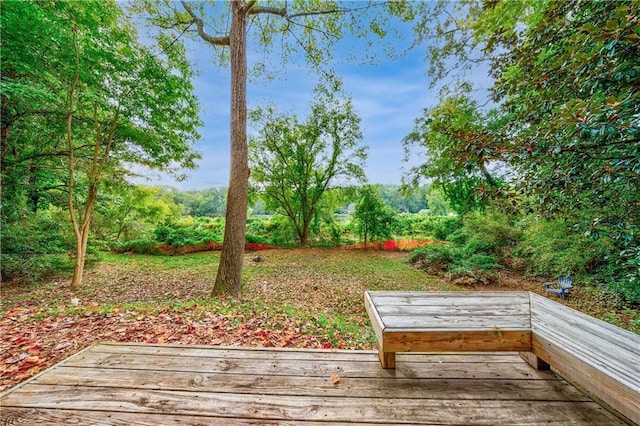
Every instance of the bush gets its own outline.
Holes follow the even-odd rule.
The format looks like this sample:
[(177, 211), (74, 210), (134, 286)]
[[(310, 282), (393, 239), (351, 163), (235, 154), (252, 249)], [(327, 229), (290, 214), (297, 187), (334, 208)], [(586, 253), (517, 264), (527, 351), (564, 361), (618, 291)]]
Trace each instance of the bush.
[(462, 227), (463, 222), (459, 217), (455, 216), (448, 216), (444, 217), (435, 217), (432, 224), (432, 234), (434, 238), (442, 240), (446, 240), (449, 236)]
[(439, 244), (422, 247), (413, 251), (410, 261), (426, 271), (433, 274), (447, 274), (451, 277), (457, 277), (463, 275), (473, 275), (479, 272), (488, 272), (501, 265), (497, 264), (496, 256), (492, 254), (476, 253), (466, 246), (457, 246), (450, 244)]
[(572, 274), (587, 273), (594, 274), (607, 256), (611, 251), (612, 247), (605, 238), (596, 240), (576, 232), (562, 220), (541, 220), (527, 222), (523, 239), (514, 250), (514, 255), (526, 261), (527, 271), (537, 276), (556, 276), (562, 274)]
[(449, 278), (462, 279), (471, 284), (487, 284), (493, 282), (492, 271), (496, 268), (501, 267), (499, 260), (505, 257), (505, 247), (510, 247), (519, 237), (519, 232), (512, 226), (504, 215), (497, 213), (470, 213), (464, 217), (461, 223), (457, 217), (438, 218), (440, 222), (431, 222), (437, 225), (432, 228), (440, 237), (446, 233), (450, 243), (427, 246), (414, 251), (411, 262), (416, 263), (423, 269), (430, 273), (447, 275)]
[[(0, 273), (3, 281), (20, 280), (30, 283), (36, 282), (44, 278), (68, 272), (73, 269), (73, 261), (68, 254), (74, 251), (74, 243), (68, 232), (56, 217), (57, 211), (45, 210), (38, 214), (20, 222), (2, 223), (2, 232), (1, 237), (2, 249)], [(88, 262), (95, 262), (98, 258), (97, 251), (89, 246), (88, 251)]]
[(139, 240), (133, 240), (120, 243), (117, 243), (111, 248), (115, 251), (120, 253), (131, 252), (142, 254), (146, 254), (155, 255), (160, 254), (159, 245), (157, 241), (149, 239), (141, 239)]
[(60, 253), (52, 254), (34, 254), (27, 256), (23, 254), (10, 254), (2, 253), (1, 258), (1, 275), (3, 281), (11, 281), (13, 280), (24, 281), (28, 283), (34, 283), (49, 277), (72, 271), (75, 263), (69, 258), (67, 254)]
[(270, 243), (266, 238), (247, 233), (245, 237), (245, 242), (248, 243), (256, 244), (269, 245)]
[(501, 213), (487, 211), (483, 213), (477, 212), (470, 213), (464, 217), (462, 228), (458, 234), (454, 234), (452, 240), (460, 244), (464, 244), (472, 251), (480, 251), (491, 252), (501, 256), (504, 254), (504, 248), (509, 247), (516, 243), (521, 237), (521, 232), (514, 226), (510, 222), (508, 217)]
[(165, 225), (160, 225), (155, 229), (154, 234), (156, 241), (161, 244), (166, 244), (175, 247), (182, 247), (186, 245), (193, 245), (211, 242), (221, 242), (221, 239), (219, 235), (215, 234), (209, 230), (204, 229), (195, 223), (188, 227), (172, 227)]
[(462, 221), (460, 217), (456, 216), (440, 216), (418, 215), (411, 215), (405, 214), (400, 216), (397, 232), (404, 235), (432, 237), (441, 240), (447, 240), (449, 236), (462, 227)]
[(608, 288), (615, 296), (625, 303), (638, 306), (640, 303), (640, 247), (633, 247), (620, 253), (621, 258), (616, 262), (608, 262), (599, 272), (595, 278)]

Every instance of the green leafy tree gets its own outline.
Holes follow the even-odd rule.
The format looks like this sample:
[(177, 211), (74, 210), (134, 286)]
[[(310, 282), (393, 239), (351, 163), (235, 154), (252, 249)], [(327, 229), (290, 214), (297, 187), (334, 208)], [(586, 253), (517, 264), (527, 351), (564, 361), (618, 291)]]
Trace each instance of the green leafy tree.
[[(3, 6), (3, 39), (8, 41), (2, 52), (25, 39), (14, 31), (23, 27), (52, 28), (44, 37), (28, 38), (39, 57), (9, 55), (8, 69), (25, 69), (27, 73), (3, 74), (3, 108), (16, 117), (11, 123), (11, 130), (34, 123), (33, 118), (42, 115), (48, 120), (34, 122), (45, 130), (42, 140), (33, 132), (34, 139), (27, 141), (30, 157), (39, 168), (52, 162), (50, 158), (65, 159), (66, 178), (63, 182), (70, 219), (76, 242), (75, 266), (71, 286), (75, 289), (80, 288), (92, 218), (99, 192), (109, 180), (122, 180), (126, 174), (125, 164), (137, 163), (169, 171), (179, 167), (193, 167), (196, 156), (191, 147), (196, 138), (198, 104), (192, 93), (189, 68), (179, 52), (166, 52), (160, 55), (150, 51), (137, 41), (135, 31), (115, 2), (88, 1), (82, 2), (10, 2)], [(37, 100), (43, 113), (37, 114), (25, 104), (22, 95), (30, 84), (39, 89)], [(3, 163), (18, 165), (25, 159), (3, 154)], [(8, 147), (15, 147), (18, 142), (6, 128), (3, 132)], [(21, 116), (13, 111), (26, 107), (28, 112)], [(27, 24), (21, 23), (26, 15), (35, 19)], [(40, 65), (36, 67), (30, 61), (37, 60)], [(48, 163), (35, 159), (49, 159)], [(18, 23), (15, 29), (10, 23)]]
[(473, 57), (489, 61), (496, 82), (493, 93), (507, 119), (504, 127), (509, 143), (505, 143), (503, 157), (515, 172), (515, 182), (530, 203), (529, 207), (548, 217), (562, 217), (580, 230), (596, 237), (609, 238), (617, 253), (608, 253), (605, 263), (617, 270), (614, 280), (623, 280), (638, 289), (637, 258), (640, 189), (640, 129), (637, 112), (640, 108), (640, 94), (637, 83), (640, 72), (640, 30), (637, 0), (616, 1), (541, 2), (499, 1), (492, 2), (466, 1), (430, 30), (424, 25), (417, 29), (422, 36), (432, 34), (439, 38), (430, 51), (437, 59), (432, 70), (437, 76), (447, 61), (471, 63)]
[(328, 90), (324, 88), (317, 89), (317, 96), (308, 118), (302, 123), (294, 116), (279, 116), (271, 110), (255, 112), (256, 120), (263, 124), (258, 136), (250, 141), (251, 180), (257, 191), (262, 193), (268, 207), (287, 217), (296, 234), (300, 246), (307, 246), (310, 226), (316, 214), (321, 199), (327, 190), (337, 185), (345, 185), (351, 180), (361, 181), (365, 179), (363, 165), (366, 158), (366, 149), (359, 144), (362, 137), (359, 126), (360, 121), (354, 110), (350, 99), (336, 99), (335, 92), (339, 87), (333, 87)]
[(402, 186), (390, 185), (384, 185), (380, 187), (380, 194), (387, 204), (398, 212), (415, 213), (427, 208), (425, 193), (424, 188), (403, 188)]
[(629, 299), (640, 301), (640, 277), (633, 254), (640, 246), (640, 135), (640, 94), (638, 83), (640, 76), (640, 20), (637, 1), (585, 2), (573, 3), (551, 2), (542, 10), (538, 21), (533, 23), (524, 31), (523, 43), (497, 62), (501, 75), (496, 84), (496, 91), (504, 100), (504, 107), (512, 116), (510, 128), (519, 149), (511, 151), (512, 161), (519, 172), (524, 190), (538, 202), (539, 210), (549, 216), (571, 216), (579, 229), (597, 238), (610, 238), (618, 252), (609, 257), (619, 260), (617, 279), (628, 283), (629, 290), (621, 293)]
[[(150, 14), (153, 24), (162, 29), (158, 38), (161, 43), (173, 43), (184, 34), (192, 34), (217, 50), (223, 62), (229, 61), (231, 73), (231, 120), (230, 143), (231, 161), (224, 242), (212, 295), (231, 295), (239, 297), (241, 292), (242, 259), (246, 227), (249, 179), (247, 128), (246, 86), (247, 78), (247, 47), (250, 42), (262, 48), (268, 54), (274, 46), (280, 46), (282, 50), (283, 67), (288, 57), (297, 56), (306, 58), (313, 68), (318, 69), (330, 59), (333, 46), (347, 31), (358, 37), (373, 36), (377, 38), (385, 36), (387, 32), (384, 25), (390, 15), (372, 13), (373, 9), (383, 5), (389, 13), (408, 19), (411, 15), (411, 7), (405, 2), (391, 2), (387, 5), (374, 1), (355, 3), (345, 3), (317, 1), (277, 1), (237, 0), (229, 2), (205, 2), (193, 3), (185, 2), (145, 0), (135, 4), (134, 10)], [(253, 71), (274, 69), (270, 64), (258, 63)], [(376, 48), (370, 40), (367, 52)]]
[(182, 215), (176, 215), (177, 207), (171, 200), (166, 200), (156, 197), (160, 189), (141, 185), (136, 186), (125, 184), (126, 185), (110, 186), (97, 200), (95, 213), (92, 228), (102, 239), (110, 243), (135, 239), (140, 239), (151, 233), (153, 229), (159, 223), (171, 222), (180, 218)]
[(394, 227), (398, 219), (397, 214), (393, 209), (386, 204), (380, 194), (380, 187), (373, 185), (364, 185), (360, 190), (360, 198), (356, 204), (352, 219), (355, 221), (357, 230), (365, 244), (372, 241), (385, 240), (391, 238)]
[(621, 229), (637, 225), (640, 218), (640, 174), (640, 127), (637, 113), (640, 109), (640, 94), (637, 83), (640, 76), (640, 31), (637, 2), (585, 2), (575, 3), (551, 2), (542, 11), (539, 20), (524, 31), (523, 43), (497, 62), (502, 73), (496, 84), (496, 91), (505, 101), (504, 108), (511, 114), (510, 127), (517, 145), (511, 152), (513, 164), (518, 168), (527, 192), (537, 197), (544, 211), (549, 213), (581, 210), (584, 204), (591, 202), (597, 206), (599, 226), (611, 230), (621, 224)]
[(424, 163), (411, 169), (408, 176), (409, 181), (415, 185), (422, 177), (433, 181), (433, 186), (441, 190), (454, 210), (460, 214), (482, 209), (488, 200), (488, 195), (500, 189), (503, 176), (497, 166), (505, 149), (502, 145), (501, 118), (497, 112), (484, 113), (480, 111), (476, 102), (463, 95), (454, 95), (443, 99), (436, 107), (425, 110), (424, 116), (418, 119), (414, 130), (403, 139), (407, 160), (413, 153), (412, 149), (416, 146), (423, 150)]
[(448, 203), (445, 199), (441, 191), (435, 188), (430, 187), (426, 195), (426, 197), (428, 208), (428, 214), (434, 216), (443, 216), (447, 215), (452, 212)]

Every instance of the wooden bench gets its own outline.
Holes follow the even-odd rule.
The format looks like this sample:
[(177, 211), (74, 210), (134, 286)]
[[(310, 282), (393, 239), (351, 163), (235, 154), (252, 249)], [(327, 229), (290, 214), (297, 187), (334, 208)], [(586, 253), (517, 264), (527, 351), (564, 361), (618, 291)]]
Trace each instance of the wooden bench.
[(499, 351), (529, 351), (531, 347), (530, 304), (528, 292), (391, 292), (380, 291), (376, 292), (365, 292), (365, 306), (377, 337), (380, 360), (384, 368), (395, 368), (395, 353), (413, 351), (424, 352)]
[(628, 331), (580, 312), (531, 292), (530, 297), (531, 305), (532, 352), (565, 378), (636, 423), (640, 425), (640, 335)]
[(516, 351), (535, 368), (544, 369), (551, 367), (568, 380), (634, 422), (640, 424), (640, 336), (584, 314), (541, 296), (526, 292), (420, 292), (366, 291), (365, 306), (377, 338), (380, 361), (384, 368), (396, 368), (395, 352), (441, 352)]

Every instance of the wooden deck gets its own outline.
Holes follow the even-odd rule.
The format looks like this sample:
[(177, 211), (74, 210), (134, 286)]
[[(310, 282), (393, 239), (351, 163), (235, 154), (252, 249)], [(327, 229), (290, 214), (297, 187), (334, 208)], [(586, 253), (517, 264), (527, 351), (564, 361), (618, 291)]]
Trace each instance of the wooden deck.
[(587, 425), (607, 425), (626, 424), (550, 371), (535, 371), (514, 353), (436, 354), (432, 355), (403, 353), (397, 355), (397, 368), (393, 370), (382, 369), (376, 352), (278, 349), (223, 348), (215, 347), (127, 344), (97, 344), (79, 353), (2, 395), (0, 399), (1, 424), (142, 424), (146, 425), (265, 424), (309, 424), (334, 423), (463, 425), (536, 425), (540, 424)]

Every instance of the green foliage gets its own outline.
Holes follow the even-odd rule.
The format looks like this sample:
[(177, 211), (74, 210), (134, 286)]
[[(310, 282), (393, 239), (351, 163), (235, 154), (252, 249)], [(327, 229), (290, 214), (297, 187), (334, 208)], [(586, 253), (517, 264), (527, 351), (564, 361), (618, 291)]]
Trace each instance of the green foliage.
[(137, 240), (151, 237), (154, 229), (158, 223), (171, 222), (177, 220), (180, 209), (173, 201), (159, 196), (160, 188), (152, 188), (141, 185), (135, 186), (128, 184), (122, 185), (113, 185), (107, 188), (97, 200), (92, 225), (92, 230), (97, 240), (104, 242), (107, 247), (121, 241)]
[(131, 240), (123, 242), (117, 242), (112, 246), (112, 250), (119, 253), (126, 253), (130, 252), (140, 254), (156, 255), (160, 254), (159, 245), (158, 241), (154, 239), (140, 239), (138, 240)]
[[(483, 60), (488, 62), (496, 82), (491, 93), (500, 106), (493, 119), (487, 120), (461, 95), (446, 96), (418, 122), (414, 131), (405, 141), (426, 147), (430, 154), (429, 161), (415, 173), (435, 177), (462, 168), (465, 174), (477, 170), (479, 156), (508, 166), (512, 187), (494, 194), (510, 198), (500, 201), (502, 206), (567, 221), (562, 235), (559, 229), (543, 229), (543, 236), (529, 233), (521, 252), (533, 254), (542, 265), (534, 265), (534, 269), (557, 271), (567, 268), (587, 271), (595, 280), (614, 286), (617, 293), (632, 294), (639, 292), (634, 253), (640, 245), (640, 130), (637, 113), (640, 108), (640, 94), (637, 83), (640, 72), (640, 19), (637, 0), (568, 2), (556, 1), (470, 1), (452, 4), (444, 1), (418, 5), (416, 31), (419, 41), (429, 40), (431, 74), (440, 79), (448, 74), (447, 66), (465, 70)], [(474, 203), (466, 207), (451, 199), (474, 201), (473, 191), (481, 182), (465, 182), (452, 173), (444, 184), (463, 184), (462, 188), (441, 187), (456, 210), (473, 210)], [(554, 256), (546, 244), (555, 245), (559, 255)]]
[(359, 145), (362, 137), (359, 126), (359, 119), (355, 113), (350, 99), (340, 99), (337, 95), (340, 84), (334, 81), (330, 87), (317, 86), (316, 91), (317, 95), (308, 118), (303, 124), (294, 116), (279, 116), (271, 110), (253, 112), (254, 120), (263, 124), (258, 136), (250, 140), (249, 147), (252, 184), (256, 192), (262, 194), (268, 208), (288, 218), (301, 246), (306, 245), (312, 221), (318, 218), (316, 214), (321, 201), (330, 187), (353, 180), (364, 180), (363, 163), (366, 157), (365, 148)]
[(412, 255), (411, 261), (431, 273), (445, 274), (452, 278), (469, 277), (474, 285), (480, 283), (486, 284), (492, 282), (491, 271), (502, 266), (501, 262), (509, 249), (520, 237), (520, 233), (509, 221), (506, 215), (496, 212), (477, 213), (467, 214), (461, 221), (457, 218), (441, 218), (450, 220), (449, 224), (455, 231), (447, 233), (449, 242), (444, 244), (434, 244), (415, 250)]
[(406, 236), (410, 236), (414, 238), (434, 238), (440, 240), (447, 240), (449, 236), (462, 227), (462, 220), (457, 216), (435, 216), (424, 214), (400, 214), (394, 229), (395, 234)]
[(444, 194), (436, 188), (431, 187), (427, 193), (426, 196), (428, 211), (427, 211), (429, 215), (438, 216), (445, 216), (452, 212), (451, 208), (449, 204), (446, 200)]
[(205, 190), (193, 191), (184, 191), (172, 190), (173, 202), (184, 206), (184, 214), (190, 215), (196, 217), (217, 217), (224, 216), (226, 212), (227, 198), (227, 188), (210, 188)]
[(355, 210), (353, 216), (357, 231), (365, 243), (375, 241), (386, 240), (391, 238), (393, 229), (397, 221), (397, 213), (387, 205), (380, 195), (380, 190), (379, 186), (367, 185), (360, 188), (360, 198), (356, 204)]
[(248, 241), (251, 242), (256, 242), (264, 244), (271, 244), (279, 246), (289, 246), (296, 243), (296, 237), (289, 220), (283, 216), (277, 214), (266, 218), (256, 217), (250, 217), (247, 224), (247, 234), (256, 238), (256, 241)]
[(51, 276), (68, 273), (73, 270), (73, 263), (67, 253), (31, 255), (27, 256), (7, 253), (1, 253), (1, 274), (3, 280), (30, 283), (35, 283)]
[(221, 242), (221, 236), (215, 234), (209, 230), (205, 229), (200, 225), (196, 224), (192, 226), (175, 226), (161, 225), (156, 228), (154, 232), (154, 235), (157, 241), (162, 244), (167, 244), (176, 247), (182, 247), (186, 245), (191, 245), (212, 242)]
[(416, 120), (415, 129), (403, 139), (406, 162), (416, 154), (411, 149), (416, 146), (423, 150), (424, 163), (411, 169), (408, 178), (414, 186), (422, 178), (432, 179), (434, 187), (441, 190), (454, 210), (461, 215), (471, 211), (482, 210), (487, 202), (487, 195), (497, 190), (501, 185), (501, 176), (489, 171), (489, 163), (500, 159), (502, 149), (497, 142), (501, 137), (502, 118), (497, 111), (482, 113), (476, 102), (465, 95), (445, 96), (436, 107), (424, 110), (424, 116)]
[(247, 233), (245, 237), (245, 241), (248, 243), (252, 243), (270, 245), (271, 243), (268, 239), (263, 237)]
[(425, 231), (437, 239), (444, 240), (448, 239), (454, 232), (461, 228), (462, 224), (462, 220), (456, 216), (439, 217), (435, 216), (434, 217), (424, 218), (422, 226), (424, 226)]
[[(428, 208), (431, 209), (431, 206), (427, 204), (427, 187), (415, 188), (405, 188), (401, 186), (389, 185), (380, 185), (379, 187), (380, 195), (387, 205), (396, 211), (402, 213), (417, 213)], [(433, 212), (436, 215), (445, 214), (449, 212)]]
[[(108, 191), (124, 185), (134, 164), (174, 173), (180, 168), (192, 168), (197, 155), (191, 146), (197, 140), (198, 106), (190, 80), (191, 72), (184, 56), (168, 47), (164, 52), (155, 52), (139, 42), (135, 28), (116, 2), (89, 0), (80, 2), (32, 1), (2, 3), (1, 21), (2, 67), (0, 85), (2, 96), (1, 163), (2, 211), (3, 225), (29, 220), (47, 205), (67, 208), (71, 220), (67, 229), (77, 235), (76, 272), (71, 285), (79, 289), (88, 241), (95, 244), (96, 238), (87, 239), (91, 229), (100, 229), (99, 239), (110, 242), (131, 230), (138, 214), (154, 215), (135, 202), (146, 198)], [(17, 228), (3, 226), (3, 231), (11, 232)], [(61, 262), (57, 260), (51, 265), (54, 270)], [(69, 238), (66, 232), (61, 241)]]
[(510, 247), (520, 240), (520, 232), (510, 221), (509, 217), (503, 213), (492, 211), (488, 211), (483, 213), (472, 213), (465, 216), (463, 220), (463, 226), (457, 234), (452, 235), (451, 240), (470, 248), (474, 251), (487, 251), (502, 256), (506, 247)]
[(623, 251), (622, 257), (618, 257), (615, 243), (612, 239), (604, 237), (595, 240), (589, 235), (574, 232), (566, 221), (560, 219), (542, 220), (527, 220), (521, 225), (524, 230), (522, 240), (514, 249), (513, 253), (526, 268), (529, 273), (547, 277), (568, 274), (580, 277), (583, 281), (602, 285), (609, 288), (612, 293), (628, 304), (640, 304), (640, 250), (634, 248)]
[(554, 220), (532, 220), (524, 225), (524, 239), (519, 243), (514, 251), (515, 255), (526, 260), (526, 265), (528, 272), (542, 276), (557, 276), (563, 274), (575, 275), (596, 272), (598, 266), (611, 251), (612, 247), (603, 240), (594, 242), (590, 237), (574, 233), (569, 225), (561, 219)]
[(411, 263), (418, 265), (420, 268), (431, 274), (440, 275), (445, 275), (451, 278), (458, 278), (464, 276), (471, 277), (474, 284), (481, 283), (488, 283), (491, 270), (500, 266), (497, 261), (496, 256), (492, 254), (477, 252), (475, 248), (470, 245), (462, 246), (457, 246), (454, 244), (433, 244), (414, 250), (410, 259)]
[[(14, 280), (29, 283), (34, 283), (50, 276), (64, 274), (73, 269), (73, 260), (70, 254), (74, 246), (65, 226), (59, 219), (60, 209), (50, 207), (37, 214), (19, 222), (6, 222), (2, 224), (1, 243), (2, 249), (0, 266), (2, 279), (6, 281)], [(87, 260), (89, 264), (99, 261), (101, 257), (100, 253), (90, 246), (87, 251)]]

